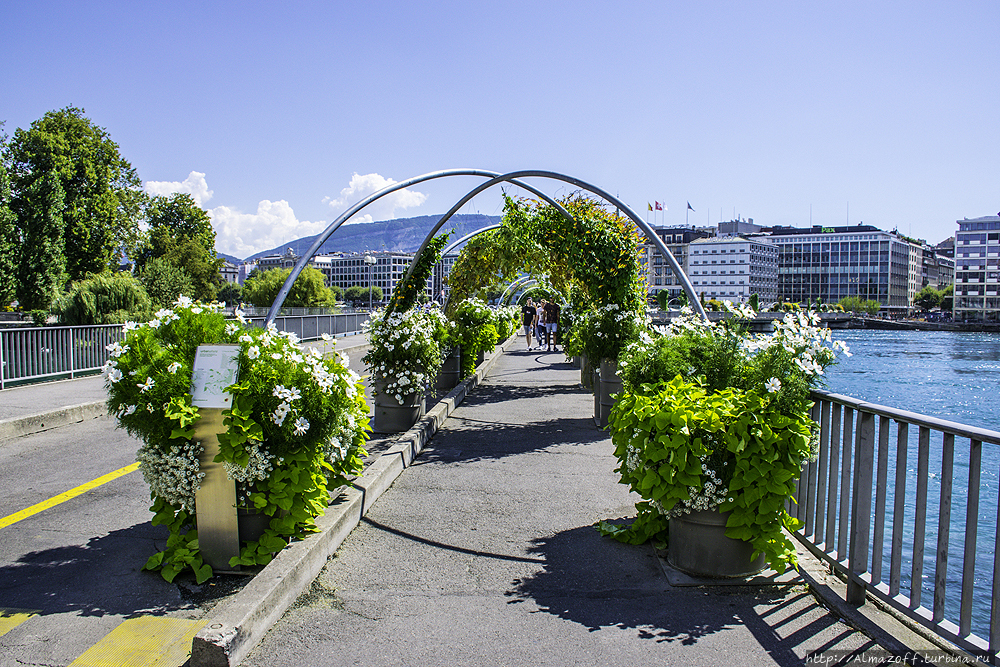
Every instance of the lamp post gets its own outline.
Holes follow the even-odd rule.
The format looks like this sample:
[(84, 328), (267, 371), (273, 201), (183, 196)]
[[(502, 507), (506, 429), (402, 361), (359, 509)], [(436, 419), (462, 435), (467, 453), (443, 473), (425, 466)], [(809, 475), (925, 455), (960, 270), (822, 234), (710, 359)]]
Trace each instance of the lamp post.
[(370, 254), (366, 253), (364, 256), (364, 261), (367, 266), (368, 271), (369, 293), (369, 309), (371, 312), (372, 306), (372, 288), (371, 271), (372, 265), (376, 264), (377, 261), (375, 257)]

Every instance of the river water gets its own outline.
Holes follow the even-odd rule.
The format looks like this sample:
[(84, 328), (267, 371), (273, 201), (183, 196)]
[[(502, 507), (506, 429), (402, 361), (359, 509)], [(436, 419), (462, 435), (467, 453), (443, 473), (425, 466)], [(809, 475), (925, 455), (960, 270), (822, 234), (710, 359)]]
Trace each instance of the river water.
[[(834, 340), (845, 340), (854, 356), (840, 357), (840, 361), (826, 370), (827, 390), (874, 403), (1000, 432), (1000, 335), (987, 333), (847, 330), (832, 332)], [(983, 444), (973, 615), (973, 633), (988, 638), (993, 565), (1000, 484), (1000, 447)], [(946, 618), (957, 623), (961, 583), (968, 482), (969, 439), (955, 438), (954, 487), (949, 535)], [(924, 566), (922, 576), (922, 606), (931, 607), (940, 497), (941, 436), (932, 436)], [(916, 427), (910, 433), (907, 460), (906, 517), (904, 523), (904, 545), (912, 545), (917, 463)], [(895, 466), (895, 427), (889, 453), (889, 489), (883, 563), (883, 580), (888, 581), (893, 499), (892, 495)], [(909, 588), (913, 553), (905, 546), (902, 578), (904, 594)]]

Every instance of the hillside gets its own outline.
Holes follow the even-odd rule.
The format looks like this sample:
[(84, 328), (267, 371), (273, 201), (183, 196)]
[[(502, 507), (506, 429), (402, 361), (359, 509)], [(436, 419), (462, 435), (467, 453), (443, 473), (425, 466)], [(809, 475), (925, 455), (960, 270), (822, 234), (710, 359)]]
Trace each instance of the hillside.
[[(338, 252), (363, 252), (367, 250), (383, 250), (399, 252), (415, 252), (427, 234), (440, 218), (440, 214), (376, 222), (342, 225), (319, 249), (318, 254)], [(501, 217), (479, 214), (459, 214), (452, 217), (441, 231), (455, 230), (450, 239), (454, 240), (486, 226), (499, 223)], [(318, 236), (309, 236), (290, 241), (272, 249), (257, 253), (243, 261), (251, 260), (270, 255), (283, 254), (287, 248), (291, 248), (295, 254), (300, 256), (307, 251)], [(220, 257), (230, 257), (220, 253)]]

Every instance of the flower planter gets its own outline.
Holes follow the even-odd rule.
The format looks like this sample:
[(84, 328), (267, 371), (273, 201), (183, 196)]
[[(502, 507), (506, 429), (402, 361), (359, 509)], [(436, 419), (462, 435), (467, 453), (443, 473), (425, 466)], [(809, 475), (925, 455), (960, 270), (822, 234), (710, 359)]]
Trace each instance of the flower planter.
[(593, 381), (593, 367), (590, 361), (586, 355), (580, 355), (581, 383), (585, 389), (593, 391), (594, 384)]
[(461, 378), (461, 346), (456, 346), (446, 358), (436, 379), (435, 386), (436, 389), (447, 390), (451, 389), (457, 385)]
[(475, 368), (477, 368), (484, 362), (485, 358), (485, 351), (481, 350), (477, 353)]
[(751, 576), (763, 570), (766, 565), (765, 555), (761, 552), (756, 559), (751, 559), (754, 549), (750, 543), (725, 536), (726, 522), (730, 513), (724, 513), (713, 509), (693, 512), (669, 519), (669, 543), (667, 561), (673, 567), (681, 571), (695, 576), (715, 578), (739, 578)]
[(599, 391), (595, 392), (599, 397), (600, 407), (599, 414), (595, 412), (595, 419), (601, 428), (607, 427), (611, 408), (615, 402), (612, 396), (619, 394), (622, 390), (622, 382), (618, 374), (618, 365), (617, 360), (602, 359), (600, 365)]
[(423, 392), (415, 392), (401, 397), (402, 401), (397, 401), (395, 395), (389, 395), (385, 390), (385, 381), (375, 380), (375, 387), (376, 394), (374, 410), (373, 430), (378, 433), (397, 433), (406, 431), (414, 425), (424, 414), (424, 397)]

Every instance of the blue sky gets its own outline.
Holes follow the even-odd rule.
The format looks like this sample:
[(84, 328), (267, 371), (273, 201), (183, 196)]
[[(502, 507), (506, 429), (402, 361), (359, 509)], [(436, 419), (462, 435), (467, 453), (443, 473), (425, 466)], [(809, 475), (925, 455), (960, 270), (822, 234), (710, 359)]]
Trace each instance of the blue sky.
[[(38, 1), (6, 4), (0, 24), (0, 117), (9, 135), (54, 109), (75, 105), (111, 134), (151, 192), (188, 191), (212, 214), (220, 250), (241, 257), (320, 230), (349, 205), (384, 184), (442, 169), (465, 167), (499, 171), (542, 169), (562, 172), (605, 188), (645, 215), (647, 202), (661, 201), (668, 210), (649, 219), (657, 224), (685, 224), (686, 201), (695, 209), (688, 220), (700, 225), (738, 216), (763, 224), (869, 224), (937, 242), (955, 233), (955, 220), (1000, 212), (1000, 3), (995, 0), (940, 2), (521, 2), (261, 2), (87, 3)], [(443, 212), (480, 180), (464, 178), (425, 184), (367, 211), (374, 220)], [(476, 197), (462, 212), (501, 213), (499, 190)], [(538, 181), (547, 193), (567, 194), (566, 186)]]

